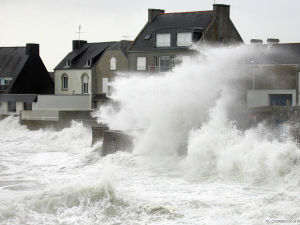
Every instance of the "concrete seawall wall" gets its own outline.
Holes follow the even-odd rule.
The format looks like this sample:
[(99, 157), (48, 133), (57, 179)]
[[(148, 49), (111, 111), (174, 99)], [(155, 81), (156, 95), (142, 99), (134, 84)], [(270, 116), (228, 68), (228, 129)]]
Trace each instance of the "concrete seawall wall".
[(101, 154), (103, 156), (114, 153), (118, 151), (132, 151), (133, 145), (133, 140), (132, 136), (121, 131), (114, 130), (104, 131), (104, 137), (102, 149)]
[(101, 138), (102, 140), (104, 136), (104, 132), (109, 130), (110, 129), (106, 126), (104, 125), (102, 126), (92, 127), (92, 146), (97, 142), (101, 140)]

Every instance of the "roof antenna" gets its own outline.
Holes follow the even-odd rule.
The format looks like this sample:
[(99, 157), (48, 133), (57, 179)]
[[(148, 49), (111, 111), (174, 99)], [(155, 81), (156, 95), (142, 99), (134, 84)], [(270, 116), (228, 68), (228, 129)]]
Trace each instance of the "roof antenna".
[(79, 25), (79, 27), (78, 31), (74, 32), (79, 34), (79, 42), (80, 40), (80, 36), (82, 33), (86, 33), (87, 32), (82, 32), (81, 29), (81, 25)]

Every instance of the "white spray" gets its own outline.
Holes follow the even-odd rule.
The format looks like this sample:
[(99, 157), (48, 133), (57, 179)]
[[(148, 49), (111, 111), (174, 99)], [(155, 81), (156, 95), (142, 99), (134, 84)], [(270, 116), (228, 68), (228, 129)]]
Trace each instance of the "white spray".
[(130, 130), (141, 130), (136, 137), (135, 153), (161, 157), (165, 156), (169, 157), (176, 154), (186, 148), (188, 153), (184, 165), (202, 176), (208, 176), (212, 174), (218, 174), (222, 176), (239, 177), (243, 179), (247, 177), (253, 181), (262, 180), (269, 176), (283, 176), (290, 173), (299, 167), (299, 161), (300, 155), (297, 146), (291, 142), (281, 143), (263, 138), (260, 134), (268, 130), (261, 127), (243, 132), (236, 128), (236, 122), (232, 119), (232, 115), (236, 114), (236, 110), (245, 111), (245, 102), (240, 101), (244, 95), (241, 90), (239, 81), (245, 79), (247, 75), (245, 71), (245, 61), (253, 49), (239, 46), (238, 47), (216, 48), (198, 48), (199, 54), (192, 59), (191, 63), (185, 62), (181, 65), (176, 67), (174, 71), (160, 75), (142, 74), (131, 74), (125, 78), (119, 78), (112, 84), (115, 91), (111, 97), (120, 104), (120, 108), (116, 110), (109, 106), (101, 108), (98, 114), (99, 121), (107, 123), (111, 129)]

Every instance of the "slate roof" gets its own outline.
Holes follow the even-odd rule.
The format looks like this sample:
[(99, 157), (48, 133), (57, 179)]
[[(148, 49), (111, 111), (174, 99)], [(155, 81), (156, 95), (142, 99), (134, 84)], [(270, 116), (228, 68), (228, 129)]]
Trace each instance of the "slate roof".
[[(101, 42), (97, 43), (87, 43), (78, 49), (71, 52), (55, 67), (55, 70), (74, 69), (85, 69), (90, 67), (86, 67), (86, 61), (88, 60), (92, 60), (92, 65), (90, 66), (93, 66), (101, 56), (106, 49), (112, 45), (116, 43), (117, 42)], [(71, 60), (71, 66), (66, 68), (66, 64), (67, 60)]]
[[(214, 11), (197, 11), (193, 12), (169, 13), (161, 13), (156, 16), (151, 23), (148, 22), (130, 47), (128, 51), (150, 51), (156, 49), (154, 48), (155, 32), (161, 32), (169, 30), (169, 31), (174, 30), (179, 32), (182, 31), (195, 29), (206, 30), (209, 25), (214, 17)], [(146, 35), (152, 35), (148, 41), (144, 39)]]
[(18, 76), (23, 68), (29, 57), (26, 53), (26, 48), (24, 47), (0, 47), (0, 77), (4, 78), (8, 78), (9, 77), (14, 78), (18, 77)]

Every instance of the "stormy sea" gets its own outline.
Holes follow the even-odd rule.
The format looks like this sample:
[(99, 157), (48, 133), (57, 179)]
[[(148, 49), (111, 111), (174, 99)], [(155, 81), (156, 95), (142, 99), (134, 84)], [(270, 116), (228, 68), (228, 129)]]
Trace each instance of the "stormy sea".
[(99, 122), (108, 124), (110, 128), (130, 132), (134, 138), (134, 147), (132, 152), (119, 152), (101, 157), (101, 141), (91, 148), (91, 129), (78, 122), (74, 122), (68, 127), (59, 131), (50, 128), (32, 131), (21, 125), (18, 117), (8, 117), (0, 120), (0, 224), (6, 225), (19, 224), (25, 225), (58, 224), (62, 225), (117, 224), (135, 225), (140, 224), (190, 224), (231, 225), (242, 224), (257, 225), (273, 223), (300, 224), (300, 150), (295, 141), (290, 137), (288, 127), (282, 126), (275, 129), (270, 129), (262, 123), (245, 128), (244, 123), (243, 100), (240, 88), (245, 73), (245, 66), (241, 66), (249, 54), (249, 49), (241, 47), (194, 49), (200, 52), (191, 58), (183, 58), (183, 63), (172, 71), (159, 75), (133, 73), (120, 75), (111, 85), (112, 91), (111, 98), (118, 104), (106, 105), (94, 113)]

